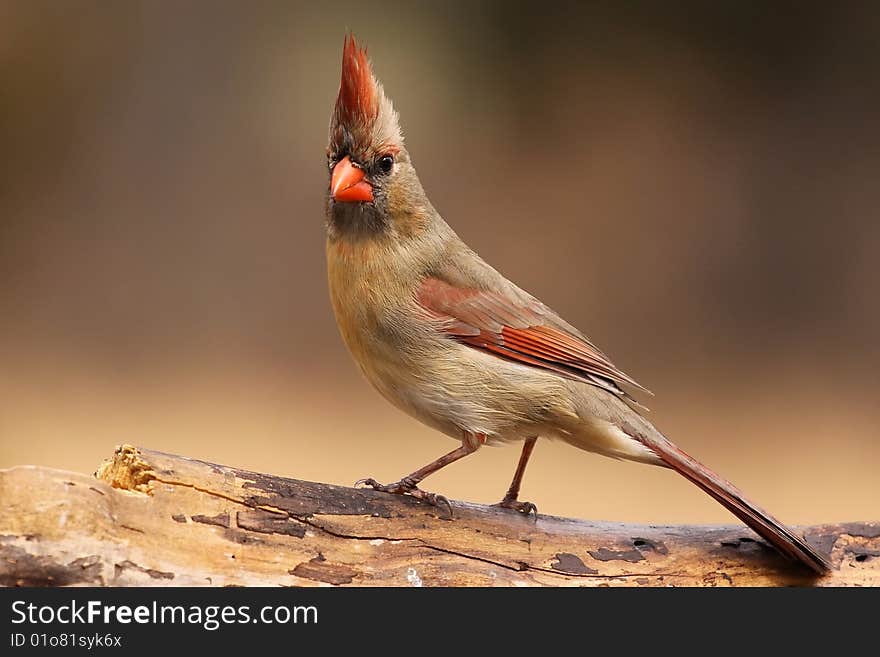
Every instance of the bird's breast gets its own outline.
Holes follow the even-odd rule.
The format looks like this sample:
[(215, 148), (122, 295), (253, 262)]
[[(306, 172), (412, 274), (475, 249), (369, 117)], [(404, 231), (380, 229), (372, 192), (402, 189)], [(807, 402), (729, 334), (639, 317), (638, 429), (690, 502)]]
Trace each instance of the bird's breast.
[(328, 283), (331, 301), (342, 338), (357, 362), (372, 381), (377, 369), (404, 365), (418, 347), (420, 331), (426, 330), (422, 324), (426, 321), (415, 303), (411, 281), (417, 280), (416, 274), (402, 270), (398, 255), (389, 247), (369, 242), (355, 245), (343, 241), (327, 242)]
[(467, 415), (472, 402), (455, 389), (457, 378), (454, 352), (461, 347), (437, 331), (432, 318), (416, 303), (414, 289), (419, 280), (418, 272), (401, 270), (400, 258), (390, 257), (375, 246), (359, 249), (328, 243), (327, 253), (330, 296), (342, 338), (365, 377), (391, 403), (428, 424), (450, 435), (460, 436), (460, 426), (455, 420)]

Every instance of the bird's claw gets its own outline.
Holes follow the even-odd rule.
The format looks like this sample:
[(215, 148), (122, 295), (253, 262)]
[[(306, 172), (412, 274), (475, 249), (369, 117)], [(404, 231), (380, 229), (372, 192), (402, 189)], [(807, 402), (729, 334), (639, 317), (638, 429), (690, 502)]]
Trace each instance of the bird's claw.
[(442, 495), (425, 491), (417, 487), (415, 483), (405, 478), (400, 481), (389, 484), (382, 484), (371, 478), (363, 478), (354, 483), (355, 488), (362, 486), (369, 487), (376, 491), (401, 495), (407, 495), (428, 503), (436, 507), (445, 507), (449, 515), (449, 520), (454, 517), (452, 506), (448, 499)]
[(525, 502), (519, 501), (514, 498), (505, 497), (502, 501), (492, 506), (514, 510), (528, 517), (530, 514), (534, 513), (534, 518), (537, 522), (538, 512), (537, 506), (531, 502)]
[(454, 515), (451, 504), (445, 496), (439, 494), (423, 491), (417, 488), (416, 488), (409, 493), (418, 499), (423, 500), (436, 507), (445, 506), (449, 515), (449, 519), (453, 519)]

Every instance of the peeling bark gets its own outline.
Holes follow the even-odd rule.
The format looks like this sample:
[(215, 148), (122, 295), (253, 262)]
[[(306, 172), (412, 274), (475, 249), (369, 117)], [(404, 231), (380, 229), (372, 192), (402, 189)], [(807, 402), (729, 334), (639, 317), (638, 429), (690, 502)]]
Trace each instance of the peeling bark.
[(453, 502), (455, 518), (413, 499), (376, 492), (276, 477), (122, 445), (93, 477), (36, 467), (18, 467), (0, 472), (0, 585), (51, 586), (83, 585), (126, 586), (290, 585), (301, 586), (487, 586), (791, 586), (880, 586), (880, 522), (847, 523), (804, 528), (807, 540), (829, 553), (837, 570), (821, 579), (786, 561), (743, 526), (652, 526), (580, 521), (541, 515), (536, 521), (505, 509)]

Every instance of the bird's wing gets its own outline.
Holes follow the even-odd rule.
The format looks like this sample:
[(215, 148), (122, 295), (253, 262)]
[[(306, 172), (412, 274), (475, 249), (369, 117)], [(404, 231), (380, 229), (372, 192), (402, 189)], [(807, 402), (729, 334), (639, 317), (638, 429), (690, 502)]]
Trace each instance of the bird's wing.
[(494, 355), (548, 371), (602, 388), (616, 395), (628, 397), (618, 384), (626, 384), (646, 391), (645, 388), (615, 366), (605, 354), (538, 300), (516, 288), (490, 290), (462, 287), (437, 277), (427, 277), (417, 291), (417, 302), (435, 318), (441, 320), (439, 324), (444, 332), (460, 342)]

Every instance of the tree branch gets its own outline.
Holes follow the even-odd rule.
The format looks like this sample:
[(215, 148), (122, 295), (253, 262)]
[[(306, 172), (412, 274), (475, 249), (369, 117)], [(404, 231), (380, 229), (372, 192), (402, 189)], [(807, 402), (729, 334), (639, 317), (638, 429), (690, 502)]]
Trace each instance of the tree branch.
[(343, 585), (442, 586), (527, 585), (574, 586), (880, 585), (880, 521), (806, 527), (807, 540), (830, 554), (837, 571), (818, 579), (779, 556), (743, 526), (652, 526), (582, 521), (541, 515), (537, 522), (512, 511), (453, 501), (454, 520), (443, 511), (412, 499), (375, 492), (271, 476), (124, 445), (91, 476), (37, 467), (18, 467), (0, 472), (0, 584), (7, 585)]

